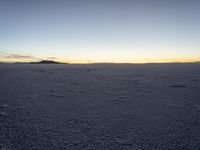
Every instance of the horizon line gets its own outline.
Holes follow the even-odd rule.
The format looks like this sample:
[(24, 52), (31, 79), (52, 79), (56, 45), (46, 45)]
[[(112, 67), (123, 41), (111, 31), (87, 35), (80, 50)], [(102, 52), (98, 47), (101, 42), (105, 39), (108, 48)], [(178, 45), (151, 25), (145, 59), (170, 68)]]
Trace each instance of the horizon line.
[[(196, 63), (200, 63), (200, 61), (180, 61), (164, 62), (133, 62), (135, 63), (127, 62), (85, 62), (81, 63), (79, 62), (75, 63), (73, 62), (69, 63), (71, 62), (54, 61), (52, 62), (57, 62), (57, 64), (67, 64), (71, 65), (76, 64), (81, 64), (79, 65), (84, 64), (82, 65), (87, 64), (181, 64)], [(27, 61), (22, 62), (18, 61), (14, 62), (4, 61), (0, 61), (0, 64), (35, 64), (33, 63), (38, 64), (40, 64), (41, 61), (29, 61), (25, 62)]]

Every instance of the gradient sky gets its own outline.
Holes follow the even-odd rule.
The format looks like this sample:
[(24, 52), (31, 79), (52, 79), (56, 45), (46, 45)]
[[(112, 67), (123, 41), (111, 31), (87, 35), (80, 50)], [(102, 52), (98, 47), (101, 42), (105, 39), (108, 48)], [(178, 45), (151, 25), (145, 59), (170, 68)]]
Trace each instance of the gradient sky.
[(131, 63), (185, 61), (200, 61), (200, 0), (0, 0), (0, 61), (34, 61), (40, 59), (52, 59), (75, 63), (100, 62), (127, 62)]

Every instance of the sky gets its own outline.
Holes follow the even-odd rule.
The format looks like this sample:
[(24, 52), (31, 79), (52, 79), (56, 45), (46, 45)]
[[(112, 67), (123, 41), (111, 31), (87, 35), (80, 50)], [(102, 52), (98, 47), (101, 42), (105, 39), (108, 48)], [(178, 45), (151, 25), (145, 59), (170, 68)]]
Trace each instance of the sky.
[(46, 59), (72, 63), (90, 63), (103, 62), (126, 63), (168, 62), (183, 62), (200, 61), (200, 0), (0, 0), (0, 61), (14, 62), (27, 61), (36, 61)]

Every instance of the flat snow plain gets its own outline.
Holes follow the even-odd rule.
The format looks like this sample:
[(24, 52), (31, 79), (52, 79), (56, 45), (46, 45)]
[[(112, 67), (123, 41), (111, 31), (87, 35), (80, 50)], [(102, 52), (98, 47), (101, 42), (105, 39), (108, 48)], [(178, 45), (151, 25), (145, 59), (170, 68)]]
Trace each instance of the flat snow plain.
[(0, 150), (200, 150), (200, 63), (189, 63), (187, 64), (145, 64), (141, 65), (119, 64), (102, 64), (82, 65), (58, 64), (54, 65), (36, 64), (0, 64)]

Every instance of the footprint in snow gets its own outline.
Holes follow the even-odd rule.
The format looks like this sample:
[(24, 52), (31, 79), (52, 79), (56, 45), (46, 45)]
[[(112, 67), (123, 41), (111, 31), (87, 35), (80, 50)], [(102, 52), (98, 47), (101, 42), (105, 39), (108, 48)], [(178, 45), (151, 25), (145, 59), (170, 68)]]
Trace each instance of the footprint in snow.
[(0, 104), (0, 110), (6, 110), (4, 109), (8, 110), (10, 107), (8, 105), (4, 104)]
[(52, 94), (49, 96), (53, 97), (62, 98), (66, 96), (59, 94), (58, 94)]
[(183, 84), (171, 84), (173, 85), (169, 85), (168, 87), (173, 88), (186, 88), (187, 86)]
[(80, 90), (79, 93), (85, 93), (85, 91), (84, 90)]
[(194, 108), (198, 111), (200, 111), (200, 105), (195, 105)]
[(0, 112), (0, 119), (4, 119), (8, 117), (8, 114), (5, 112)]
[(127, 97), (124, 96), (119, 96), (112, 99), (115, 101), (121, 101)]
[(109, 95), (113, 93), (110, 91), (107, 91), (103, 92), (107, 95)]
[[(8, 113), (6, 112), (11, 108), (9, 106), (5, 104), (1, 104), (0, 107), (0, 119), (4, 119), (8, 117)], [(0, 150), (1, 150), (1, 149), (0, 148)]]

